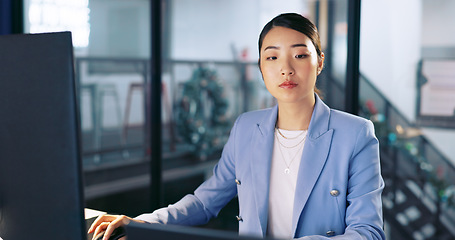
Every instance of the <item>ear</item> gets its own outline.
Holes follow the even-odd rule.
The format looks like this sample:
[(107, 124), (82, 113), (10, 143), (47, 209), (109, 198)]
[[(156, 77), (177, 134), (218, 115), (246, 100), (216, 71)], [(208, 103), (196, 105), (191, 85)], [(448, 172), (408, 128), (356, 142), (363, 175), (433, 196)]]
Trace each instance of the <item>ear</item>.
[(318, 63), (317, 74), (318, 76), (321, 72), (324, 66), (324, 62), (325, 56), (323, 52), (321, 52), (321, 56), (319, 61)]
[(258, 67), (262, 75), (261, 63), (260, 65), (261, 62), (259, 57), (258, 62)]

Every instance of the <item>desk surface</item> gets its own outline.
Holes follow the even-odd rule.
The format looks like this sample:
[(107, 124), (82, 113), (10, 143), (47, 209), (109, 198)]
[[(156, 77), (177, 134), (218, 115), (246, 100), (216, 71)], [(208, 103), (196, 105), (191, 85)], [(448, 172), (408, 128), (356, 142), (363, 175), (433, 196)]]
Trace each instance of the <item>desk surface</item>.
[(97, 217), (100, 215), (106, 214), (106, 212), (96, 210), (87, 208), (84, 209), (85, 214), (85, 218), (86, 220)]

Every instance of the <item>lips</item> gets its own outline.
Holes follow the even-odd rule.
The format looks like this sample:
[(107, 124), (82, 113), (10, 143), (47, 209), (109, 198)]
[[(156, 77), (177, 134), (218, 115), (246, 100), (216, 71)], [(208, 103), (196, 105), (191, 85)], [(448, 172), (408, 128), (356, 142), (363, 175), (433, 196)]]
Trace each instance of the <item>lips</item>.
[(294, 82), (288, 80), (284, 82), (279, 85), (280, 88), (290, 89), (296, 87), (298, 84)]

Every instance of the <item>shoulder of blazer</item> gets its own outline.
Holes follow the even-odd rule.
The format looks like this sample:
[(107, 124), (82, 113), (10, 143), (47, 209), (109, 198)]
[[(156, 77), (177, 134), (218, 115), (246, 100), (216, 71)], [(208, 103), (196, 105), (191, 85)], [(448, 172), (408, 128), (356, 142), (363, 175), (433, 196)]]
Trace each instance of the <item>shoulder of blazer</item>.
[(315, 139), (324, 134), (331, 129), (338, 133), (351, 135), (356, 132), (362, 131), (365, 127), (369, 129), (373, 126), (372, 122), (364, 118), (351, 114), (341, 111), (330, 108), (315, 94), (316, 102), (310, 124), (308, 133), (310, 138)]
[(369, 120), (362, 117), (345, 112), (333, 109), (330, 109), (331, 113), (331, 117), (330, 122), (331, 127), (336, 127), (339, 125), (344, 126), (347, 124), (355, 126), (362, 126), (366, 124), (367, 122), (371, 122)]
[(259, 130), (262, 135), (265, 136), (271, 131), (273, 131), (277, 117), (278, 107), (277, 105), (271, 108), (252, 111), (241, 114), (238, 118), (236, 122), (237, 131), (246, 132), (254, 130)]
[(346, 147), (350, 145), (352, 147), (353, 155), (358, 150), (362, 149), (366, 144), (376, 144), (378, 141), (375, 135), (375, 131), (374, 124), (370, 120), (354, 115), (344, 112), (335, 110), (331, 110), (330, 128), (333, 129), (336, 135), (339, 142), (340, 137), (344, 143)]
[(262, 122), (263, 119), (268, 117), (272, 114), (275, 109), (276, 112), (277, 106), (274, 106), (274, 107), (263, 109), (255, 110), (243, 113), (238, 117), (242, 119), (241, 120), (242, 122), (246, 122), (251, 123), (249, 122), (255, 123)]

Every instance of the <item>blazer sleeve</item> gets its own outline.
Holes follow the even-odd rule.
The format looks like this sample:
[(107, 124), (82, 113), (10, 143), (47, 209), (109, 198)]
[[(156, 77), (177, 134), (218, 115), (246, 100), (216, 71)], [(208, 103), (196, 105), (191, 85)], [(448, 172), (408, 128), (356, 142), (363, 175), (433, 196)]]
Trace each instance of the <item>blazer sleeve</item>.
[(237, 189), (235, 181), (235, 169), (234, 156), (236, 132), (240, 116), (234, 124), (228, 140), (223, 149), (221, 157), (219, 161), (214, 168), (212, 176), (198, 187), (193, 194), (188, 194), (176, 203), (154, 211), (153, 213), (143, 214), (135, 218), (151, 223), (171, 224), (180, 225), (199, 225), (207, 223), (210, 219), (218, 215), (219, 211), (237, 194)]
[(307, 240), (311, 239), (352, 240), (357, 239), (382, 240), (386, 238), (383, 229), (382, 202), (381, 197), (384, 186), (384, 182), (381, 176), (380, 168), (379, 147), (378, 141), (374, 134), (374, 127), (371, 121), (366, 121), (362, 129), (358, 133), (352, 156), (350, 160), (349, 175), (347, 190), (347, 203), (345, 220), (346, 224), (345, 234), (328, 238), (324, 236), (307, 236), (298, 239)]

